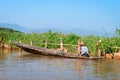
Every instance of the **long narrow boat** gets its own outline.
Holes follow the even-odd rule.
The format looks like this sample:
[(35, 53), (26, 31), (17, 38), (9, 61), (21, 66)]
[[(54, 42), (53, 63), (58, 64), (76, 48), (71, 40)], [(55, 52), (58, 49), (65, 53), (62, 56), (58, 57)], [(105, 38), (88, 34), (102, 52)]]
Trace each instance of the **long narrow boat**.
[(101, 57), (87, 57), (79, 56), (75, 53), (66, 53), (56, 50), (49, 49), (43, 48), (38, 47), (29, 45), (28, 44), (24, 44), (17, 42), (13, 42), (13, 44), (14, 44), (18, 47), (24, 50), (25, 51), (35, 54), (43, 55), (48, 56), (53, 56), (67, 58), (80, 59), (88, 59), (92, 60), (97, 59), (101, 59)]

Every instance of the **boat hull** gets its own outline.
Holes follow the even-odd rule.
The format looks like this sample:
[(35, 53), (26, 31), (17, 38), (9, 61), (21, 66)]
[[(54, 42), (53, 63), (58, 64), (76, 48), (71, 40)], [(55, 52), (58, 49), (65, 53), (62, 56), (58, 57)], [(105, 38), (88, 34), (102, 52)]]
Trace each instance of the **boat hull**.
[[(30, 53), (42, 55), (49, 56), (61, 57), (66, 58), (79, 59), (87, 59), (92, 60), (97, 59), (101, 59), (101, 57), (87, 57), (79, 56), (75, 53), (66, 53), (55, 50), (43, 48), (38, 47), (29, 45), (16, 42), (14, 42), (15, 45), (20, 48), (24, 50), (25, 51), (29, 52)], [(57, 54), (60, 53), (62, 54)]]

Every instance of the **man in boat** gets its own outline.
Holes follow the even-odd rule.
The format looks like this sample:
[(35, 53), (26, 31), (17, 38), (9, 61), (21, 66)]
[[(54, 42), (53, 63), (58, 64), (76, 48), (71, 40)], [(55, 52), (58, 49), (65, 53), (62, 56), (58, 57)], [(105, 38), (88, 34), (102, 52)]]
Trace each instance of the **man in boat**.
[(81, 56), (89, 57), (89, 54), (88, 49), (85, 45), (84, 42), (82, 42), (79, 44), (80, 48), (80, 52)]

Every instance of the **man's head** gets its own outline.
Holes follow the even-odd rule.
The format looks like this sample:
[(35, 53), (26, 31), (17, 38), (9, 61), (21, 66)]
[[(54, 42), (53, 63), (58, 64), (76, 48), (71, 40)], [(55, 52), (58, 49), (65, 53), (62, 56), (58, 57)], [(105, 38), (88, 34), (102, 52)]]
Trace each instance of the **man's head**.
[(81, 43), (78, 45), (83, 46), (85, 45), (84, 42), (79, 42)]

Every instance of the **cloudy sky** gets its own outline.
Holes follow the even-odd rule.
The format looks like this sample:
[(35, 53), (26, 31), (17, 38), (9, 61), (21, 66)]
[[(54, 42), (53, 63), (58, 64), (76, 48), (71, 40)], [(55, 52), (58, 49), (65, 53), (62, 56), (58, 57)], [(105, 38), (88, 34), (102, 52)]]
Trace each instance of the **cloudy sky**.
[(117, 28), (120, 28), (120, 0), (0, 0), (0, 22), (4, 23), (8, 23), (17, 24), (22, 26), (26, 28), (33, 29), (47, 28), (66, 29), (82, 29), (94, 31), (102, 31), (104, 28), (107, 32), (111, 32), (113, 31)]

